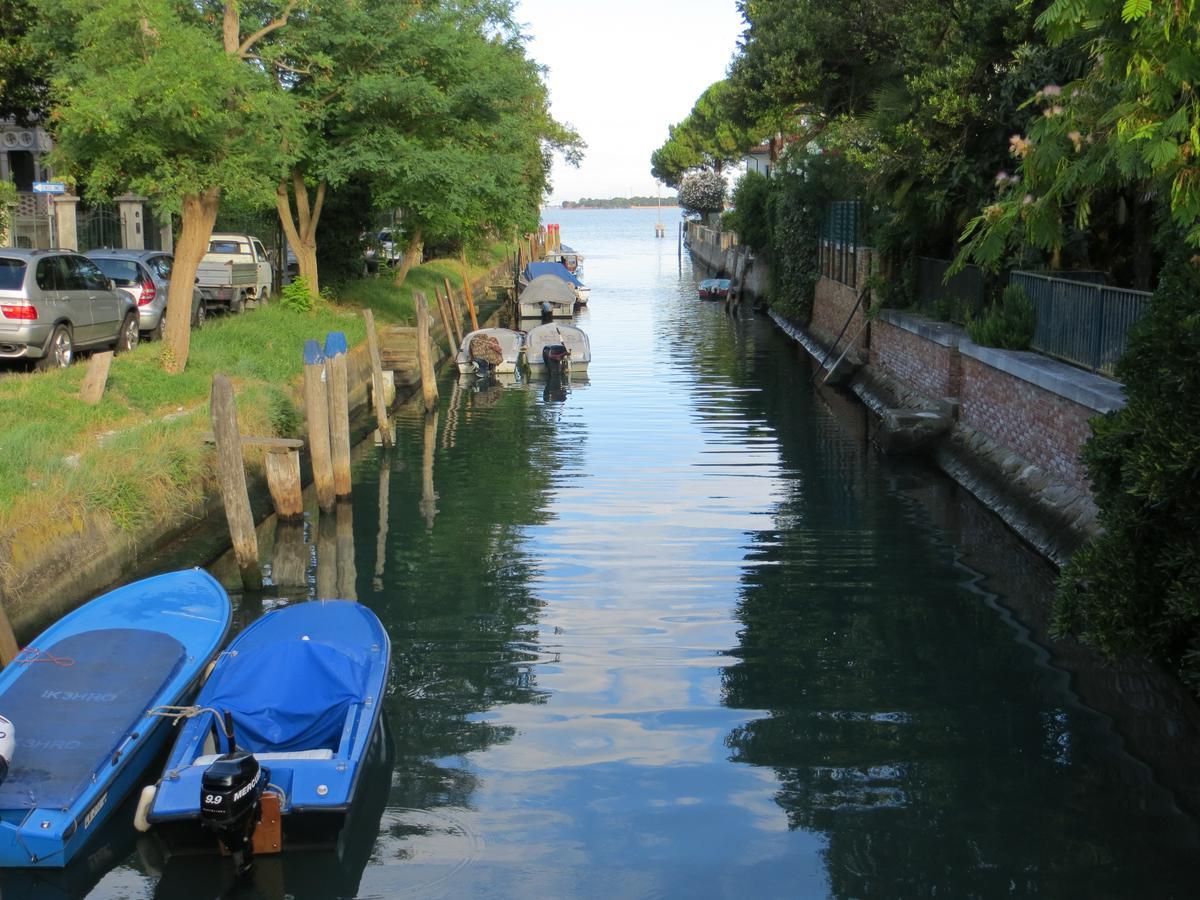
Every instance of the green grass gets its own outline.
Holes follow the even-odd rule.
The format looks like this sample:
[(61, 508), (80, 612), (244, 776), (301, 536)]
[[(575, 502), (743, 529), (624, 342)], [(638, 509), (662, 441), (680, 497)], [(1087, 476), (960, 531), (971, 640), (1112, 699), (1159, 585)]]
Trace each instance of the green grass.
[[(336, 305), (324, 302), (307, 312), (289, 310), (279, 303), (238, 316), (215, 316), (192, 335), (186, 371), (168, 375), (158, 363), (163, 344), (150, 342), (114, 359), (104, 397), (95, 407), (82, 403), (77, 395), (87, 367), (86, 359), (65, 370), (37, 373), (6, 373), (0, 379), (0, 550), (19, 541), (51, 540), (90, 517), (108, 521), (117, 529), (131, 530), (153, 519), (178, 513), (212, 490), (211, 453), (202, 436), (212, 428), (207, 407), (213, 373), (222, 372), (234, 380), (242, 433), (269, 436), (295, 436), (303, 426), (300, 399), (303, 343), (310, 338), (322, 341), (329, 331), (343, 330), (351, 347), (366, 339), (359, 308), (372, 308), (381, 321), (401, 322), (413, 319), (412, 292), (423, 289), (430, 298), (447, 276), (456, 289), (461, 287), (462, 270), (457, 260), (441, 260), (412, 269), (403, 288), (396, 289), (388, 277), (366, 278), (347, 287)], [(497, 244), (470, 271), (474, 279), (504, 259), (508, 248)], [(251, 467), (260, 461), (254, 452), (247, 453)]]

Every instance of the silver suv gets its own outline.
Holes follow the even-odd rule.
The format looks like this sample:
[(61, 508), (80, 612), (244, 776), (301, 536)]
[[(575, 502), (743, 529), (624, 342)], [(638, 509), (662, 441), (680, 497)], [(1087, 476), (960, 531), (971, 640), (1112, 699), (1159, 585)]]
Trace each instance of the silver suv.
[(0, 361), (33, 361), (38, 369), (69, 366), (77, 350), (111, 347), (118, 352), (136, 347), (139, 336), (139, 324), (136, 303), (130, 294), (118, 290), (91, 260), (79, 254), (64, 251), (0, 248)]
[[(135, 299), (139, 315), (139, 327), (144, 336), (154, 340), (162, 339), (173, 259), (169, 253), (153, 250), (119, 249), (99, 249), (86, 252), (86, 256), (95, 262), (104, 274), (113, 281), (118, 289), (130, 293)], [(203, 326), (206, 312), (202, 294), (194, 285), (190, 321), (194, 329)]]

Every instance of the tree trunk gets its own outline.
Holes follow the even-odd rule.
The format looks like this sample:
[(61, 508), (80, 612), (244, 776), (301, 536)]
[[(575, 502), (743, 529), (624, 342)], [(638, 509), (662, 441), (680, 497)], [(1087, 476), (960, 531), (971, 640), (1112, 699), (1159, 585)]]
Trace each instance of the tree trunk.
[(184, 195), (182, 207), (182, 230), (174, 251), (174, 261), (168, 296), (162, 365), (167, 372), (175, 373), (183, 371), (188, 360), (193, 290), (199, 263), (207, 251), (219, 206), (220, 188), (214, 187), (200, 193)]
[(303, 173), (299, 168), (294, 168), (291, 173), (293, 193), (296, 201), (296, 212), (293, 218), (286, 181), (279, 181), (276, 193), (277, 208), (288, 244), (296, 255), (300, 274), (305, 279), (314, 302), (319, 296), (319, 277), (316, 253), (317, 244), (315, 235), (322, 209), (327, 187), (324, 181), (317, 186), (316, 194), (311, 204)]
[(423, 250), (422, 232), (418, 229), (414, 233), (404, 253), (394, 278), (394, 284), (397, 288), (402, 286), (410, 269), (421, 262)]

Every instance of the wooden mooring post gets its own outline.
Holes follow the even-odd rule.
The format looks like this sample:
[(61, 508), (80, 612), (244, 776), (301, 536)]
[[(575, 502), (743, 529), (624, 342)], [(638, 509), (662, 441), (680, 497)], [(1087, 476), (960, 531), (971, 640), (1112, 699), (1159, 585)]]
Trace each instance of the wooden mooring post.
[(218, 467), (218, 482), (227, 518), (236, 559), (244, 587), (248, 590), (259, 590), (262, 586), (262, 575), (258, 560), (258, 547), (243, 464), (242, 445), (232, 384), (226, 375), (217, 372), (213, 377), (210, 404), (214, 438), (216, 444)]
[(446, 335), (448, 350), (451, 357), (455, 356), (457, 350), (459, 345), (455, 340), (455, 336), (448, 308), (449, 303), (441, 296), (440, 292), (435, 285), (434, 289), (440, 316)]
[(438, 392), (430, 342), (430, 313), (426, 295), (422, 292), (414, 292), (414, 302), (417, 320), (417, 353), (424, 407), (428, 414), (436, 410), (438, 402)]
[(277, 515), (281, 521), (295, 522), (303, 518), (302, 486), (299, 450), (290, 448), (270, 449), (265, 455), (264, 463), (269, 489)]
[(328, 393), (325, 386), (326, 376), (325, 357), (320, 344), (315, 339), (304, 342), (304, 392), (309, 444), (318, 503), (321, 509), (328, 511), (333, 509), (336, 501), (332, 464), (329, 425)]
[(372, 373), (372, 398), (379, 436), (383, 447), (390, 448), (394, 446), (385, 397), (384, 380), (379, 342), (372, 309), (364, 309), (363, 314), (367, 335), (368, 349)]
[(465, 303), (468, 311), (471, 323), (471, 330), (474, 331), (479, 329), (470, 279), (465, 250), (460, 255)]
[(344, 332), (331, 332), (326, 337), (325, 348), (327, 379), (331, 458), (332, 462), (335, 494), (337, 498), (348, 498), (352, 495), (351, 472), (351, 454), (349, 420), (349, 398), (347, 365), (348, 345)]
[(462, 331), (461, 318), (457, 310), (457, 305), (454, 299), (454, 295), (449, 278), (444, 275), (444, 284), (446, 293), (447, 303), (455, 330), (457, 345), (461, 345), (464, 335)]

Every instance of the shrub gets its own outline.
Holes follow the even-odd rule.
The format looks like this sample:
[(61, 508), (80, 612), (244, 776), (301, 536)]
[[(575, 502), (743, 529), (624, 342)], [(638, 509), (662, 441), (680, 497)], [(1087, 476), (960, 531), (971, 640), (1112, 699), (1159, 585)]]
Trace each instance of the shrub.
[(685, 210), (701, 213), (717, 212), (723, 210), (727, 187), (724, 177), (716, 172), (703, 172), (684, 178), (679, 191), (679, 203)]
[(1055, 628), (1061, 632), (1072, 632), (1109, 655), (1137, 650), (1170, 665), (1196, 693), (1200, 693), (1200, 491), (1200, 365), (1200, 275), (1182, 239), (1178, 240), (1146, 315), (1131, 333), (1129, 348), (1115, 369), (1126, 388), (1127, 405), (1121, 410), (1093, 420), (1093, 433), (1083, 452), (1105, 532), (1078, 552), (1063, 570), (1055, 606)]
[(306, 278), (302, 276), (298, 276), (282, 288), (280, 296), (280, 303), (285, 308), (297, 312), (310, 312), (313, 307), (312, 291)]
[(771, 232), (769, 218), (768, 202), (771, 191), (771, 180), (760, 173), (747, 171), (737, 182), (731, 198), (735, 208), (724, 215), (725, 226), (738, 233), (740, 242), (757, 251), (765, 251), (769, 248)]
[(1033, 306), (1021, 287), (1012, 284), (1005, 289), (1000, 302), (992, 304), (981, 318), (967, 317), (966, 328), (971, 339), (979, 345), (1012, 350), (1026, 350), (1030, 347), (1036, 324), (1036, 317)]

